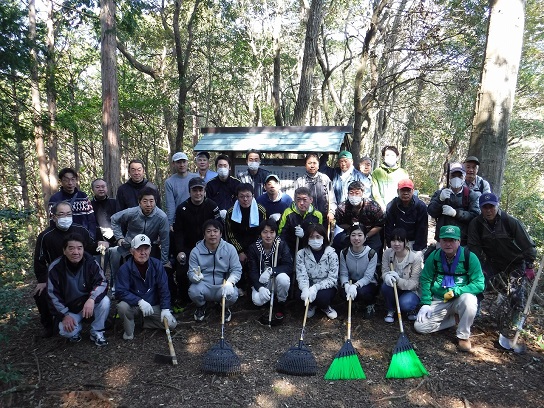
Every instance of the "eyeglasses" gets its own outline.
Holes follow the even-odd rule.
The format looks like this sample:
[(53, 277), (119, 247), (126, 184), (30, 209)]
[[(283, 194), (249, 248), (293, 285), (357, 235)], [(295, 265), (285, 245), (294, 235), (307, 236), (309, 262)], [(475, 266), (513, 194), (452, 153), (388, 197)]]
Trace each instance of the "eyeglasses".
[(238, 195), (238, 199), (247, 200), (249, 200), (253, 198), (253, 195), (249, 194), (250, 195)]

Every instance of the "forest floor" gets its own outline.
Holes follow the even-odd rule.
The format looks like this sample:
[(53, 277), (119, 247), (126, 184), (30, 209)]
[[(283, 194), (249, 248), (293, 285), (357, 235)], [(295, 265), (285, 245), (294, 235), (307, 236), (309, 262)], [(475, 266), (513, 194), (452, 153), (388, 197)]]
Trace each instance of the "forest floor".
[[(499, 346), (497, 333), (487, 312), (489, 304), (484, 303), (482, 315), (475, 323), (471, 339), (474, 347), (469, 354), (457, 351), (454, 328), (426, 336), (414, 332), (412, 324), (404, 320), (407, 336), (430, 375), (428, 377), (402, 380), (385, 378), (399, 334), (398, 323), (388, 324), (383, 321), (384, 311), (382, 305), (372, 319), (362, 320), (362, 306), (354, 305), (352, 339), (367, 379), (348, 381), (328, 381), (323, 378), (335, 355), (343, 345), (346, 333), (347, 303), (338, 297), (334, 305), (339, 314), (337, 320), (330, 320), (319, 311), (308, 322), (304, 343), (309, 347), (316, 359), (318, 367), (317, 376), (303, 377), (280, 374), (275, 371), (277, 359), (298, 341), (303, 317), (302, 301), (292, 301), (283, 325), (269, 328), (256, 322), (263, 311), (251, 306), (248, 296), (239, 299), (232, 309), (234, 318), (226, 326), (225, 337), (242, 362), (240, 375), (227, 377), (204, 374), (201, 370), (203, 354), (220, 339), (220, 312), (215, 308), (204, 323), (194, 322), (192, 306), (178, 316), (179, 325), (172, 333), (179, 366), (154, 363), (154, 354), (169, 354), (165, 331), (137, 329), (135, 339), (129, 342), (122, 339), (122, 325), (118, 321), (105, 333), (110, 345), (99, 348), (89, 341), (87, 323), (81, 343), (72, 344), (59, 337), (43, 339), (36, 313), (28, 325), (16, 332), (5, 331), (11, 341), (2, 345), (0, 364), (20, 373), (20, 380), (0, 384), (0, 407), (205, 407), (210, 406), (233, 407), (464, 407), (543, 407), (544, 353), (537, 345), (534, 337), (521, 339), (529, 346), (525, 355), (506, 351)], [(530, 316), (526, 326), (530, 333), (542, 334), (544, 330), (544, 315), (540, 312)], [(33, 307), (32, 298), (28, 296), (28, 308)]]

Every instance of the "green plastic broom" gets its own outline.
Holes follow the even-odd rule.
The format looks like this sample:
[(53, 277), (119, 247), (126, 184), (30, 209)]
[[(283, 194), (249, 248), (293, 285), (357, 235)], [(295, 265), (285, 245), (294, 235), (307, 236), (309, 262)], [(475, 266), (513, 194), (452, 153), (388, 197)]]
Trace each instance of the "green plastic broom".
[(347, 338), (344, 344), (333, 360), (329, 368), (324, 377), (325, 380), (350, 380), (367, 379), (361, 366), (358, 355), (351, 342), (351, 311), (352, 301), (349, 297), (348, 304), (347, 335)]
[(393, 285), (400, 330), (400, 336), (393, 351), (393, 353), (390, 365), (385, 378), (416, 378), (426, 376), (430, 375), (429, 374), (419, 359), (412, 346), (409, 340), (404, 332), (401, 313), (399, 303), (396, 281), (394, 281)]

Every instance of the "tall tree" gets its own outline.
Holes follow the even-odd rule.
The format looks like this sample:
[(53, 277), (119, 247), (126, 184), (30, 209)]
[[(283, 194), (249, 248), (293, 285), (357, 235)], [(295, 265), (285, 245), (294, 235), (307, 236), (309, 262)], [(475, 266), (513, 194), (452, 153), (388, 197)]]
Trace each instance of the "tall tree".
[(488, 27), (487, 42), (480, 84), (475, 106), (475, 113), (470, 139), (469, 154), (479, 157), (481, 162), (481, 172), (489, 181), (494, 192), (500, 197), (506, 159), (508, 136), (522, 47), (525, 16), (525, 0), (491, 0), (491, 6)]

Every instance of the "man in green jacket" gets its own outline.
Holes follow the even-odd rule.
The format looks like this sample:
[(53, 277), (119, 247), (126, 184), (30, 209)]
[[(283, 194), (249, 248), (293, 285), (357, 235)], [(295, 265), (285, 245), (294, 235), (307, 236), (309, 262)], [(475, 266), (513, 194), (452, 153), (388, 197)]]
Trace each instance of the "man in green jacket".
[(420, 275), (421, 307), (414, 325), (416, 331), (423, 334), (435, 332), (457, 325), (458, 350), (466, 352), (471, 351), (470, 330), (476, 315), (478, 303), (477, 297), (484, 289), (484, 277), (480, 263), (476, 255), (464, 249), (460, 244), (461, 232), (459, 227), (450, 225), (440, 227), (439, 239), (441, 248), (434, 251), (430, 254)]

